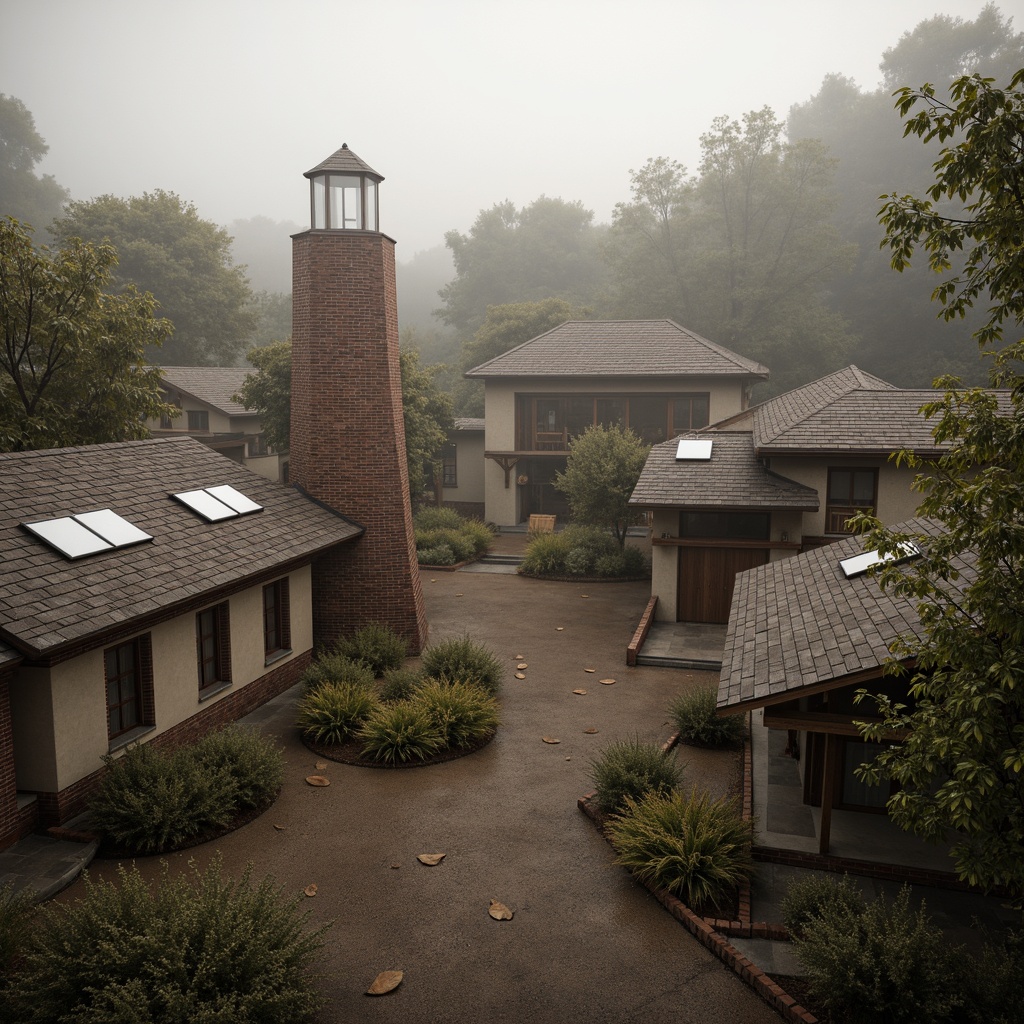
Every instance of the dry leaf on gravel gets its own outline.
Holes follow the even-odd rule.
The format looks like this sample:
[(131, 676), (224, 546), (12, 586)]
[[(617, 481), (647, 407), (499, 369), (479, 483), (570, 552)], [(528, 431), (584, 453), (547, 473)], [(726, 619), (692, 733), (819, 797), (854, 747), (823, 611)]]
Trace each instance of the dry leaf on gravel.
[(582, 670), (585, 671), (583, 672), (592, 674), (596, 672), (596, 669), (587, 667)]
[(587, 695), (587, 690), (581, 688), (577, 688), (572, 691), (574, 694), (581, 695)]
[(305, 781), (310, 785), (316, 787), (325, 787), (331, 785), (328, 779), (319, 775), (313, 775), (306, 777)]
[(281, 831), (285, 830), (286, 826), (279, 824), (275, 824), (274, 823), (273, 828), (278, 831)]
[(417, 860), (421, 863), (428, 866), (436, 866), (445, 858), (446, 854), (444, 853), (425, 853), (423, 854), (417, 855)]
[(522, 680), (526, 678), (525, 674), (521, 672), (516, 672), (514, 677), (517, 679)]
[(321, 771), (326, 770), (329, 766), (329, 764), (325, 762), (320, 761), (315, 764), (316, 771)]
[(590, 735), (596, 734), (600, 731), (594, 727), (590, 727), (586, 729), (585, 728), (584, 733)]
[(404, 977), (404, 972), (400, 971), (384, 971), (377, 975), (371, 985), (367, 990), (366, 994), (376, 996), (386, 994), (394, 990), (402, 981)]
[(317, 883), (312, 883), (303, 890), (304, 894), (308, 897), (313, 897), (317, 894), (318, 888)]
[(556, 631), (564, 631), (564, 627), (560, 626), (558, 627), (556, 627)]
[(513, 917), (513, 912), (505, 905), (496, 900), (491, 899), (488, 913), (494, 920), (511, 920)]
[(528, 668), (528, 663), (524, 662), (519, 662), (516, 667), (520, 670), (524, 670)]
[(544, 743), (551, 744), (556, 744), (560, 743), (560, 739), (548, 736), (544, 736), (542, 739)]
[(605, 678), (600, 680), (600, 683), (607, 685), (612, 685), (617, 681), (613, 678)]

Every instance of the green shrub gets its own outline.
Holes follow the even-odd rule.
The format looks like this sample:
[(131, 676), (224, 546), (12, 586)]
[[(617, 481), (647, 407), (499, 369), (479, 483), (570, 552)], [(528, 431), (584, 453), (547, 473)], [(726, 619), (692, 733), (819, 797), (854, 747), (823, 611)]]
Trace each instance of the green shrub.
[(565, 559), (565, 572), (570, 575), (586, 575), (591, 572), (594, 562), (592, 553), (584, 547), (578, 547), (570, 550)]
[(793, 882), (788, 888), (782, 902), (783, 923), (792, 934), (801, 934), (809, 921), (827, 914), (844, 913), (854, 915), (861, 913), (866, 905), (863, 891), (857, 883), (844, 874), (841, 878), (812, 871), (805, 877)]
[(964, 1015), (971, 1024), (1024, 1024), (1024, 1000), (1020, 999), (1024, 986), (1024, 932), (1011, 932), (999, 943), (986, 942), (979, 956), (962, 961), (960, 974), (965, 1005), (970, 1012)]
[(423, 676), (419, 671), (410, 669), (396, 669), (385, 673), (383, 680), (378, 691), (380, 699), (384, 702), (389, 703), (410, 698), (423, 681)]
[(808, 918), (801, 934), (794, 936), (794, 946), (808, 978), (813, 999), (840, 1019), (852, 1024), (949, 1021), (962, 1003), (956, 963), (964, 958), (961, 950), (950, 946), (940, 930), (930, 924), (923, 902), (916, 911), (911, 908), (909, 887), (904, 886), (890, 903), (882, 895), (857, 912), (835, 903), (824, 906), (822, 914)]
[(594, 565), (594, 571), (597, 576), (614, 578), (627, 575), (626, 557), (621, 554), (609, 554), (600, 556), (596, 561)]
[(322, 1002), (311, 981), (310, 970), (323, 944), (324, 927), (311, 932), (296, 899), (286, 900), (270, 878), (253, 885), (249, 868), (238, 882), (222, 879), (218, 860), (204, 871), (172, 877), (165, 863), (159, 884), (149, 887), (135, 868), (119, 870), (119, 882), (94, 882), (86, 876), (84, 896), (75, 904), (48, 906), (12, 984), (8, 1019), (14, 1024), (62, 1021), (169, 1024), (225, 1024), (239, 1022), (258, 1024), (311, 1020)]
[(440, 734), (427, 715), (410, 701), (402, 701), (378, 707), (360, 729), (358, 735), (363, 744), (362, 753), (364, 757), (390, 764), (427, 760), (443, 748)]
[(533, 536), (526, 548), (521, 566), (523, 572), (533, 575), (562, 575), (565, 571), (565, 562), (569, 549), (562, 534), (554, 533), (541, 533)]
[(475, 519), (468, 519), (463, 522), (461, 532), (473, 542), (475, 555), (482, 555), (489, 549), (494, 539), (494, 531), (484, 523)]
[(613, 742), (591, 764), (591, 779), (595, 787), (598, 806), (607, 815), (621, 809), (627, 797), (639, 799), (647, 793), (668, 794), (681, 784), (683, 768), (677, 764), (675, 751), (664, 751), (656, 744), (633, 740)]
[(201, 772), (227, 775), (233, 780), (237, 810), (246, 810), (266, 807), (280, 790), (284, 777), (284, 760), (281, 750), (263, 734), (250, 728), (234, 726), (209, 734), (198, 741), (190, 750)]
[(465, 636), (457, 638), (450, 638), (430, 646), (423, 652), (422, 661), (424, 674), (430, 678), (444, 678), (449, 680), (476, 684), (492, 697), (497, 694), (503, 675), (503, 670), (497, 659), (487, 647)]
[(455, 565), (457, 560), (454, 552), (450, 546), (443, 544), (438, 546), (422, 549), (417, 552), (417, 558), (418, 564), (428, 566), (450, 566)]
[(588, 553), (592, 562), (603, 555), (618, 554), (620, 550), (618, 543), (610, 533), (598, 527), (571, 524), (560, 534), (569, 549), (583, 549)]
[(379, 622), (370, 622), (362, 627), (353, 635), (338, 642), (336, 649), (337, 653), (351, 661), (364, 665), (371, 669), (375, 677), (380, 677), (387, 671), (398, 668), (404, 663), (407, 653), (407, 641), (396, 633), (390, 626)]
[(641, 550), (635, 547), (631, 547), (627, 545), (623, 550), (622, 555), (625, 562), (625, 566), (624, 575), (631, 576), (650, 576), (650, 565), (647, 558)]
[(376, 677), (373, 669), (367, 665), (353, 660), (336, 652), (324, 654), (316, 659), (304, 673), (301, 680), (304, 690), (308, 692), (326, 684), (334, 684), (347, 683), (369, 687), (373, 685)]
[(92, 825), (118, 846), (143, 854), (162, 852), (178, 848), (197, 837), (230, 824), (237, 813), (237, 785), (232, 774), (207, 772), (188, 747), (166, 752), (148, 744), (129, 747), (118, 759), (108, 755), (103, 759), (108, 769), (88, 806)]
[(338, 683), (326, 683), (306, 694), (299, 702), (297, 724), (305, 736), (315, 743), (328, 745), (344, 743), (355, 735), (366, 720), (378, 706), (378, 700), (370, 684), (342, 682)]
[(677, 792), (664, 796), (651, 791), (639, 800), (627, 796), (622, 812), (612, 818), (607, 826), (609, 837), (616, 852), (616, 861), (627, 868), (641, 881), (658, 889), (666, 889), (693, 908), (711, 908), (724, 903), (753, 872), (751, 849), (752, 827), (740, 817), (736, 800), (712, 800), (707, 792), (698, 795), (695, 788), (689, 797)]
[(457, 530), (446, 530), (436, 532), (433, 546), (446, 546), (452, 549), (457, 562), (472, 560), (476, 555), (476, 545), (473, 538)]
[(741, 742), (745, 731), (744, 718), (739, 715), (720, 716), (716, 714), (716, 690), (711, 687), (703, 687), (678, 695), (669, 706), (669, 712), (677, 725), (680, 741), (701, 747), (718, 748), (734, 746)]
[[(15, 891), (11, 885), (0, 886), (0, 993), (2, 993), (6, 982), (12, 975), (18, 962), (26, 949), (32, 930), (33, 899), (31, 893), (24, 891)], [(0, 996), (0, 1009), (2, 1009), (2, 996)]]
[(499, 723), (498, 705), (495, 699), (476, 685), (457, 681), (431, 680), (420, 685), (410, 700), (412, 707), (422, 711), (439, 734), (443, 747), (450, 749), (465, 749), (481, 742), (494, 732)]
[(463, 517), (452, 508), (434, 506), (421, 508), (416, 514), (413, 521), (416, 533), (442, 530), (457, 530), (461, 528), (464, 522)]

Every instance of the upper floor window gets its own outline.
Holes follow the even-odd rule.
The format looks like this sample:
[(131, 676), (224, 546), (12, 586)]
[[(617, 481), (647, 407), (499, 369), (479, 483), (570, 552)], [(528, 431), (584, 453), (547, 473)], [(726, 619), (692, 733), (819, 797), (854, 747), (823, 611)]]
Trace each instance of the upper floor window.
[(252, 458), (269, 455), (269, 448), (265, 436), (261, 433), (251, 438), (248, 442), (248, 457)]
[(188, 422), (188, 429), (191, 431), (209, 431), (209, 415), (208, 411), (202, 410), (189, 410), (187, 414)]
[(457, 450), (455, 444), (450, 444), (445, 446), (442, 452), (442, 479), (444, 487), (454, 488), (458, 486), (457, 475)]
[(180, 400), (174, 400), (173, 405), (176, 411), (172, 414), (166, 412), (161, 415), (160, 428), (166, 430), (174, 429), (174, 421), (180, 414), (181, 407)]
[(858, 511), (871, 511), (877, 507), (877, 468), (830, 468), (828, 472), (828, 484), (825, 527), (826, 533), (851, 533), (846, 522)]
[(273, 655), (291, 649), (290, 619), (289, 578), (285, 577), (263, 587), (263, 617), (265, 656), (269, 658)]
[(104, 657), (108, 727), (108, 738), (112, 740), (142, 726), (153, 724), (153, 680), (151, 638), (148, 633), (127, 642), (105, 650)]
[(229, 621), (228, 606), (226, 602), (197, 613), (196, 620), (196, 637), (199, 691), (201, 695), (215, 686), (231, 683)]

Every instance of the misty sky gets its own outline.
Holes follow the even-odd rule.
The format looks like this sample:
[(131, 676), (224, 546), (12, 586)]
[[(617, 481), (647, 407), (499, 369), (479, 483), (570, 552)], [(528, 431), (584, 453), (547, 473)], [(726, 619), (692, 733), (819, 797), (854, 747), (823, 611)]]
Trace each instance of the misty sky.
[[(447, 229), (468, 230), (479, 210), (506, 198), (523, 207), (542, 194), (581, 201), (606, 223), (615, 203), (629, 198), (629, 170), (660, 154), (697, 169), (700, 136), (719, 113), (734, 117), (767, 104), (780, 116), (818, 91), (824, 74), (839, 71), (867, 89), (879, 85), (881, 53), (922, 20), (940, 13), (974, 20), (985, 0), (507, 0), (0, 0), (0, 91), (23, 100), (51, 149), (40, 170), (54, 175), (78, 200), (108, 193), (126, 197), (162, 187), (195, 203), (201, 216), (221, 224), (256, 215), (308, 224), (308, 185), (302, 174), (345, 143), (386, 178), (381, 193), (381, 229), (398, 241), (400, 260), (438, 244)], [(1001, 13), (1024, 29), (1024, 0), (996, 0)]]

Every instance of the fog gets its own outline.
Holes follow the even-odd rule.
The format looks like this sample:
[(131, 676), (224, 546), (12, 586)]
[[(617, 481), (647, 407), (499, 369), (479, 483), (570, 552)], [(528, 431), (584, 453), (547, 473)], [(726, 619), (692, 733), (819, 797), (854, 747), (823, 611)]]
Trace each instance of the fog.
[[(829, 72), (843, 73), (867, 89), (878, 85), (881, 54), (922, 20), (938, 13), (976, 19), (984, 0), (866, 0), (842, 4), (818, 0), (631, 0), (505, 0), (373, 0), (175, 0), (0, 0), (0, 91), (24, 101), (51, 150), (37, 171), (51, 174), (78, 199), (169, 189), (195, 204), (201, 217), (223, 224), (258, 216), (308, 224), (308, 186), (302, 174), (345, 143), (387, 179), (381, 190), (381, 229), (398, 240), (400, 260), (442, 243), (447, 230), (467, 231), (479, 210), (507, 198), (520, 207), (543, 195), (583, 201), (599, 222), (609, 222), (615, 203), (629, 199), (629, 171), (653, 156), (666, 155), (696, 170), (700, 135), (720, 113), (735, 117), (768, 104), (783, 118), (792, 103), (808, 100)], [(1023, 0), (1000, 0), (999, 8), (1021, 28)]]

